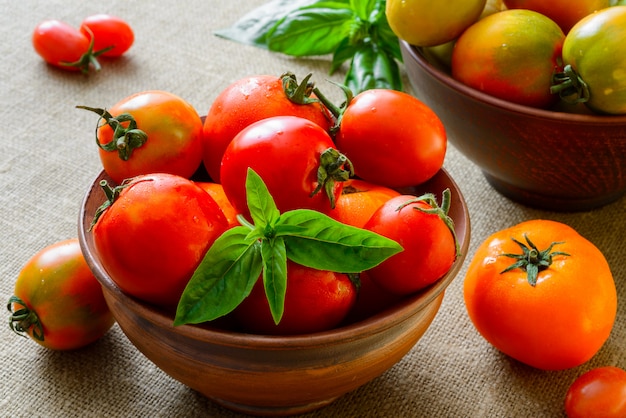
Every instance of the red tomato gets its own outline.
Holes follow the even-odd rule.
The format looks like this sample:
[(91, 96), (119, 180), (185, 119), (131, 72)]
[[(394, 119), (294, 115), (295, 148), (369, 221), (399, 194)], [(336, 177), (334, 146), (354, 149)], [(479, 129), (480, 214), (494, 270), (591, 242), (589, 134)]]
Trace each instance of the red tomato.
[(544, 15), (530, 10), (512, 9), (492, 14), (480, 20), (471, 26), (458, 38), (452, 53), (451, 70), (454, 78), (471, 87), (498, 98), (533, 107), (546, 107), (554, 103), (558, 97), (550, 92), (553, 73), (562, 70), (560, 61), (562, 47), (565, 37), (564, 33), (556, 23)]
[(288, 260), (287, 265), (287, 284), (283, 316), (278, 325), (274, 323), (266, 296), (262, 279), (258, 280), (249, 296), (233, 311), (234, 317), (244, 331), (260, 334), (280, 335), (303, 334), (324, 331), (335, 327), (343, 321), (350, 311), (356, 300), (356, 288), (346, 274), (313, 269), (300, 265)]
[(84, 35), (78, 30), (65, 23), (58, 20), (46, 20), (37, 25), (32, 36), (32, 41), (35, 51), (48, 63), (58, 68), (70, 71), (81, 71), (86, 74), (92, 66), (97, 70), (100, 66), (94, 54), (90, 44), (90, 39)]
[(403, 92), (383, 89), (374, 89), (364, 91), (353, 98), (343, 113), (336, 139), (337, 148), (352, 161), (356, 175), (365, 180), (389, 187), (403, 187), (421, 184), (436, 174), (443, 164), (447, 145), (446, 133), (442, 122), (430, 108), (417, 99)]
[(166, 307), (175, 307), (188, 281), (214, 240), (227, 229), (227, 221), (216, 202), (201, 188), (189, 180), (182, 177), (163, 173), (135, 177), (123, 187), (112, 203), (99, 217), (92, 230), (95, 246), (103, 267), (122, 291), (141, 300)]
[[(97, 131), (97, 140), (99, 144), (99, 155), (104, 169), (114, 182), (119, 184), (124, 180), (138, 175), (161, 172), (178, 175), (189, 179), (200, 166), (202, 155), (202, 121), (193, 107), (183, 99), (169, 92), (154, 90), (136, 93), (121, 100), (108, 110), (108, 123), (106, 116)], [(86, 108), (102, 115), (105, 111), (101, 109)], [(134, 120), (135, 126), (128, 120), (128, 115)]]
[(195, 183), (208, 193), (213, 198), (220, 208), (225, 216), (229, 226), (236, 226), (240, 224), (237, 218), (237, 213), (236, 211), (228, 199), (225, 193), (221, 184), (212, 182), (197, 182)]
[(344, 182), (342, 193), (336, 203), (335, 209), (331, 211), (330, 216), (340, 222), (357, 227), (362, 228), (376, 210), (391, 198), (401, 194), (396, 190), (358, 179), (350, 179)]
[(8, 307), (12, 314), (10, 320), (11, 329), (19, 333), (24, 332), (35, 341), (46, 348), (57, 350), (69, 350), (81, 348), (99, 339), (110, 329), (115, 321), (105, 301), (101, 286), (90, 270), (82, 254), (78, 239), (71, 239), (52, 244), (38, 252), (24, 265), (15, 283), (14, 296), (9, 300)]
[(432, 204), (409, 195), (400, 195), (389, 200), (379, 208), (365, 225), (364, 228), (394, 240), (402, 246), (405, 250), (394, 255), (368, 271), (370, 278), (381, 287), (392, 293), (403, 295), (415, 292), (433, 283), (443, 276), (450, 268), (457, 256), (455, 237), (447, 223), (445, 211), (440, 209), (439, 213), (428, 213), (427, 210), (438, 209)]
[(205, 167), (214, 181), (220, 182), (220, 166), (223, 155), (230, 141), (244, 128), (254, 122), (273, 116), (296, 116), (311, 120), (327, 131), (331, 128), (331, 119), (324, 107), (317, 102), (302, 104), (303, 98), (296, 98), (292, 101), (286, 93), (283, 83), (286, 76), (288, 81), (296, 81), (289, 75), (279, 77), (267, 75), (260, 75), (247, 77), (234, 82), (221, 92), (213, 102), (205, 120), (203, 129), (204, 135), (203, 159)]
[(617, 367), (606, 366), (593, 369), (577, 378), (567, 391), (565, 402), (565, 410), (568, 418), (621, 418), (626, 417), (626, 371)]
[(480, 334), (497, 349), (523, 363), (542, 370), (560, 370), (579, 366), (593, 357), (608, 338), (614, 324), (617, 307), (617, 296), (612, 274), (604, 256), (594, 245), (565, 224), (544, 220), (530, 220), (494, 233), (478, 247), (465, 275), (464, 294), (468, 314)]
[[(264, 181), (280, 212), (301, 208), (306, 208), (328, 213), (341, 193), (342, 187), (341, 177), (343, 164), (338, 153), (329, 162), (321, 163), (323, 153), (328, 150), (336, 152), (333, 141), (327, 132), (318, 125), (306, 119), (293, 116), (278, 116), (256, 122), (241, 131), (231, 142), (225, 152), (221, 168), (221, 183), (228, 198), (237, 212), (249, 217), (245, 186), (248, 168), (252, 168)], [(318, 172), (320, 165), (327, 168), (328, 177), (319, 191)]]
[(606, 8), (610, 6), (610, 0), (578, 0), (574, 1), (568, 0), (553, 0), (549, 1), (541, 0), (503, 0), (506, 7), (510, 9), (527, 9), (535, 11), (548, 17), (557, 23), (562, 29), (566, 33), (580, 20), (584, 17), (591, 14), (596, 11)]
[(134, 32), (128, 23), (122, 19), (118, 17), (105, 14), (98, 14), (87, 17), (82, 21), (79, 31), (89, 39), (93, 39), (94, 43), (93, 47), (94, 51), (99, 51), (108, 49), (100, 55), (110, 57), (118, 57), (125, 53), (132, 45), (134, 41)]

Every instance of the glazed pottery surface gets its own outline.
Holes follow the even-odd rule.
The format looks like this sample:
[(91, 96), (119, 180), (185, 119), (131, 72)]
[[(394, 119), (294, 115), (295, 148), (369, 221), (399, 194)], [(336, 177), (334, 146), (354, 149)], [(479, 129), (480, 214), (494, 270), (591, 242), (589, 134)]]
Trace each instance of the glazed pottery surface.
[(342, 395), (359, 387), (377, 377), (397, 363), (419, 340), (433, 320), (442, 302), (445, 290), (457, 274), (462, 265), (469, 246), (470, 224), (467, 207), (460, 190), (443, 169), (433, 179), (417, 188), (408, 188), (403, 192), (418, 193), (432, 192), (439, 198), (446, 187), (452, 192), (450, 215), (455, 222), (461, 253), (446, 276), (420, 293), (405, 298), (385, 311), (326, 332), (292, 336), (273, 336), (246, 334), (218, 328), (209, 324), (173, 326), (173, 315), (123, 294), (103, 268), (95, 249), (92, 235), (88, 230), (96, 209), (105, 199), (98, 182), (108, 178), (103, 172), (95, 179), (84, 199), (79, 222), (79, 238), (86, 260), (103, 287), (106, 299), (120, 327), (132, 343), (152, 362), (170, 376), (227, 408), (254, 415), (288, 415), (302, 413), (322, 407)]
[(402, 53), (409, 78), (416, 96), (434, 110), (444, 123), (451, 143), (480, 168), (491, 185), (502, 194), (520, 203), (539, 208), (560, 211), (582, 211), (602, 206), (618, 199), (626, 193), (626, 116), (609, 116), (536, 109), (501, 100), (464, 85), (456, 80), (423, 49), (400, 40)]

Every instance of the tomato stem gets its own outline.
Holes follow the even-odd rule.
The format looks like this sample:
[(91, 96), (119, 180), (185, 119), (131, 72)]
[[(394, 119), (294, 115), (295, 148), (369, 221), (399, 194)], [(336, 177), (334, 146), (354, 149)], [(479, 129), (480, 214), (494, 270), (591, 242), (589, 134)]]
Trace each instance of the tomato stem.
[(100, 217), (115, 201), (123, 189), (127, 187), (131, 184), (132, 178), (126, 180), (120, 185), (115, 187), (111, 187), (108, 183), (108, 181), (103, 179), (99, 183), (100, 186), (104, 193), (106, 197), (106, 201), (99, 207), (96, 210), (88, 231), (91, 231), (97, 222)]
[[(140, 147), (149, 139), (145, 132), (138, 128), (135, 120), (132, 115), (125, 113), (119, 115), (115, 117), (110, 114), (107, 110), (99, 108), (94, 108), (80, 105), (75, 108), (88, 110), (98, 114), (100, 118), (96, 127), (96, 142), (99, 148), (105, 151), (110, 152), (117, 151), (120, 158), (124, 161), (128, 161), (132, 154), (133, 150)], [(112, 140), (105, 144), (101, 143), (98, 136), (99, 129), (107, 124), (113, 131), (113, 136)], [(105, 123), (101, 126), (100, 119), (104, 119)]]
[(590, 93), (588, 85), (574, 69), (569, 64), (564, 67), (563, 72), (558, 72), (553, 75), (552, 80), (553, 84), (550, 89), (551, 94), (558, 94), (560, 98), (570, 104), (575, 104), (587, 102), (590, 97)]
[(552, 242), (547, 249), (540, 251), (536, 246), (529, 238), (526, 233), (524, 236), (526, 244), (519, 241), (514, 238), (510, 238), (521, 247), (522, 254), (505, 253), (500, 255), (512, 258), (517, 261), (502, 271), (501, 274), (519, 268), (527, 273), (527, 281), (532, 287), (536, 286), (538, 277), (538, 273), (550, 267), (553, 261), (553, 257), (558, 255), (563, 256), (571, 256), (567, 253), (558, 251), (552, 252), (553, 247), (564, 242)]
[(442, 201), (441, 205), (438, 204), (435, 195), (432, 193), (426, 193), (420, 196), (408, 200), (395, 209), (398, 211), (407, 206), (413, 203), (419, 202), (423, 202), (430, 206), (430, 209), (417, 206), (412, 207), (422, 212), (437, 215), (446, 225), (452, 234), (455, 243), (456, 255), (460, 255), (460, 246), (458, 241), (453, 219), (448, 214), (451, 204), (451, 192), (449, 188), (446, 188), (442, 193)]
[(347, 180), (354, 175), (353, 165), (347, 157), (334, 148), (327, 148), (320, 156), (320, 162), (317, 174), (317, 186), (310, 195), (311, 197), (318, 193), (323, 188), (331, 203), (331, 209), (335, 207), (336, 200), (334, 192), (334, 187), (337, 181), (342, 182)]
[(77, 61), (71, 62), (61, 61), (63, 62), (58, 63), (63, 66), (71, 67), (80, 69), (83, 74), (88, 74), (92, 66), (95, 71), (100, 71), (101, 67), (97, 57), (110, 50), (115, 47), (112, 45), (97, 51), (93, 51), (94, 43), (94, 37), (92, 32), (89, 28), (85, 27), (90, 36), (90, 43), (88, 49)]
[[(9, 325), (12, 331), (23, 337), (24, 337), (32, 327), (32, 336), (37, 340), (44, 341), (44, 333), (43, 326), (38, 316), (35, 311), (27, 307), (27, 306), (18, 296), (11, 296), (8, 301), (7, 308), (11, 314), (9, 321)], [(20, 305), (23, 307), (14, 311), (14, 304)]]

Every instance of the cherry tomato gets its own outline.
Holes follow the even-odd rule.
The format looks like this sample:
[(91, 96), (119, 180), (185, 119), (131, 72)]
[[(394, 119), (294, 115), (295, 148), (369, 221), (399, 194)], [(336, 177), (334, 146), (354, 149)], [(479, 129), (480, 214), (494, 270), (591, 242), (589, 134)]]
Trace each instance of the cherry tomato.
[(126, 97), (107, 110), (95, 108), (81, 107), (99, 114), (102, 120), (97, 130), (97, 141), (99, 145), (99, 154), (104, 170), (118, 184), (124, 180), (138, 175), (161, 172), (178, 175), (189, 179), (201, 165), (202, 153), (202, 121), (193, 107), (179, 96), (163, 91), (153, 90), (140, 92)]
[(436, 2), (425, 0), (386, 0), (386, 14), (390, 27), (397, 36), (411, 44), (418, 46), (432, 46), (442, 44), (453, 40), (459, 36), (464, 30), (478, 19), (486, 4), (486, 0), (449, 0), (445, 2)]
[(333, 328), (340, 324), (348, 314), (355, 303), (357, 290), (346, 274), (313, 269), (300, 265), (288, 260), (287, 265), (287, 286), (283, 316), (278, 324), (274, 323), (264, 289), (263, 281), (259, 279), (250, 294), (232, 313), (244, 331), (260, 334), (283, 335), (301, 334), (319, 332)]
[[(229, 200), (237, 212), (249, 217), (246, 196), (245, 182), (248, 168), (252, 168), (264, 181), (278, 208), (282, 212), (294, 209), (305, 208), (327, 213), (331, 211), (342, 190), (342, 180), (349, 176), (343, 169), (342, 157), (337, 151), (329, 134), (318, 125), (306, 119), (293, 116), (277, 116), (256, 122), (245, 128), (233, 139), (226, 149), (221, 167), (221, 183)], [(321, 166), (326, 176), (322, 181), (318, 181), (318, 174)]]
[(206, 170), (214, 181), (220, 182), (220, 166), (223, 155), (230, 141), (244, 128), (254, 122), (273, 116), (296, 116), (311, 120), (328, 132), (331, 125), (331, 118), (323, 106), (319, 102), (313, 101), (315, 95), (307, 96), (308, 91), (297, 90), (295, 77), (289, 73), (280, 77), (268, 75), (250, 76), (236, 81), (223, 90), (212, 103), (205, 120), (203, 130), (204, 136), (203, 159)]
[(11, 328), (18, 333), (25, 333), (35, 341), (46, 348), (57, 350), (71, 350), (81, 348), (98, 340), (110, 329), (115, 321), (105, 301), (101, 286), (90, 270), (82, 254), (78, 239), (69, 239), (52, 244), (39, 251), (24, 265), (15, 283), (14, 296), (9, 299), (8, 308), (12, 313), (10, 320)]
[(451, 65), (452, 76), (459, 81), (471, 87), (501, 99), (532, 107), (547, 107), (558, 99), (551, 93), (552, 75), (563, 68), (560, 65), (561, 51), (565, 36), (563, 32), (555, 22), (541, 14), (530, 10), (512, 9), (492, 14), (480, 20), (467, 29), (458, 39), (453, 49)]
[(566, 33), (580, 20), (594, 12), (610, 6), (609, 0), (578, 0), (574, 2), (570, 0), (553, 0), (549, 1), (541, 0), (503, 0), (506, 7), (510, 9), (527, 9), (535, 11), (544, 15), (550, 18), (558, 24), (562, 29)]
[(600, 250), (570, 227), (559, 222), (544, 220), (531, 220), (494, 233), (479, 246), (469, 266), (464, 283), (464, 297), (469, 316), (480, 334), (497, 349), (515, 359), (536, 368), (546, 370), (559, 370), (579, 366), (593, 357), (608, 338), (615, 320), (617, 305), (616, 289), (609, 266)]
[(358, 94), (350, 101), (341, 118), (340, 126), (336, 136), (336, 143), (339, 150), (347, 156), (354, 166), (355, 174), (364, 180), (389, 187), (403, 187), (421, 184), (434, 176), (441, 167), (445, 157), (447, 142), (444, 126), (436, 114), (426, 105), (411, 95), (398, 91), (382, 89), (371, 89)]
[(621, 418), (626, 417), (626, 371), (617, 367), (606, 366), (593, 369), (578, 377), (570, 387), (567, 392), (565, 400), (565, 410), (568, 418)]
[(188, 179), (170, 174), (157, 173), (137, 177), (114, 189), (104, 187), (111, 203), (99, 216), (92, 230), (96, 250), (103, 266), (112, 279), (122, 291), (141, 300), (168, 308), (176, 306), (187, 283), (213, 241), (226, 230), (228, 225), (223, 213), (208, 193)]
[(400, 195), (389, 200), (379, 208), (365, 225), (364, 229), (370, 230), (397, 241), (405, 250), (392, 256), (367, 272), (371, 279), (379, 286), (394, 294), (405, 295), (415, 292), (433, 283), (443, 276), (450, 269), (457, 255), (455, 235), (452, 230), (451, 220), (447, 216), (447, 198), (440, 209), (433, 198), (423, 199), (419, 197), (407, 195)]
[(81, 71), (87, 74), (92, 67), (97, 70), (100, 70), (100, 65), (93, 51), (90, 39), (78, 30), (64, 22), (57, 20), (46, 20), (37, 25), (33, 33), (32, 40), (35, 51), (48, 63), (58, 68), (70, 71)]
[(350, 179), (344, 182), (343, 190), (336, 203), (335, 209), (331, 211), (330, 216), (340, 222), (357, 227), (362, 228), (376, 210), (391, 198), (401, 194), (396, 190), (359, 179)]
[(621, 71), (626, 65), (624, 50), (624, 39), (626, 39), (626, 6), (615, 6), (604, 9), (584, 18), (573, 27), (568, 34), (563, 45), (562, 57), (564, 65), (575, 72), (570, 78), (576, 82), (580, 77), (587, 88), (578, 88), (576, 92), (578, 97), (585, 100), (585, 105), (596, 112), (611, 114), (626, 114), (626, 77), (621, 76)]
[(241, 225), (237, 219), (237, 213), (236, 211), (228, 199), (225, 193), (221, 184), (212, 182), (197, 182), (195, 183), (208, 193), (213, 198), (220, 208), (224, 214), (229, 226), (234, 226)]
[(98, 51), (108, 49), (100, 55), (110, 57), (118, 57), (125, 53), (132, 45), (134, 41), (134, 32), (128, 23), (119, 17), (105, 14), (97, 14), (85, 18), (81, 24), (79, 29), (81, 33), (89, 39), (93, 37), (94, 43), (93, 50)]

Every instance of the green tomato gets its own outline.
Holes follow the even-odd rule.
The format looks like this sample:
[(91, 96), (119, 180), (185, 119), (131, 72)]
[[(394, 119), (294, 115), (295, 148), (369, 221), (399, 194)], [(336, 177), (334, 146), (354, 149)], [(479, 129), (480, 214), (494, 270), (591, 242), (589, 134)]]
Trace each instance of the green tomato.
[(411, 44), (418, 46), (433, 46), (450, 42), (459, 36), (465, 29), (478, 20), (485, 6), (487, 0), (449, 0), (445, 1), (409, 0), (386, 0), (386, 14), (389, 25), (397, 36)]
[(615, 6), (604, 9), (584, 18), (573, 27), (567, 35), (562, 50), (563, 63), (575, 72), (567, 75), (571, 78), (577, 76), (583, 83), (583, 93), (577, 92), (578, 100), (584, 101), (589, 108), (596, 112), (610, 114), (626, 114), (626, 6)]

